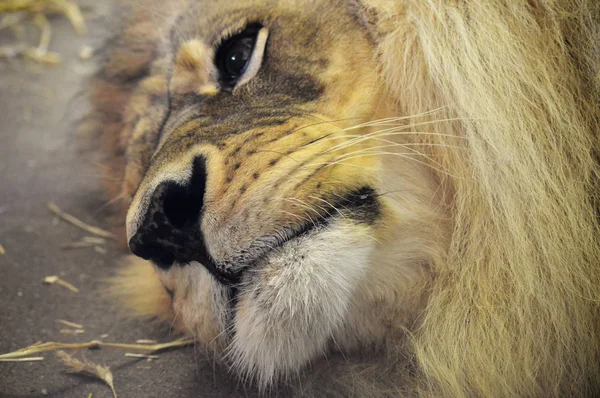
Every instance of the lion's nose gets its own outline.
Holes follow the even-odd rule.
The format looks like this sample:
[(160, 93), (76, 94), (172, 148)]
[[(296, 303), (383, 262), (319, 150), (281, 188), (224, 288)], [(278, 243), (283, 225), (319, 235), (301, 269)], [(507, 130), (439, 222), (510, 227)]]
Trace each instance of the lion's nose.
[(140, 209), (143, 215), (137, 230), (129, 241), (129, 247), (134, 254), (145, 259), (150, 260), (160, 267), (166, 269), (170, 267), (174, 262), (185, 263), (192, 261), (209, 261), (200, 227), (201, 214), (206, 183), (206, 175), (205, 158), (197, 157), (193, 163), (191, 177), (188, 182), (182, 183), (168, 180), (160, 183), (153, 192), (146, 209)]

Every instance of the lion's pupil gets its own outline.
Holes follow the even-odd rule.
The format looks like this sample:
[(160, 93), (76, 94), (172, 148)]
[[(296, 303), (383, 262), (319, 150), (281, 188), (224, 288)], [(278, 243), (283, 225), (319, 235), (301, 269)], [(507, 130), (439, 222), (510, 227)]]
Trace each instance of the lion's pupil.
[(253, 50), (254, 38), (252, 37), (248, 37), (241, 39), (230, 48), (226, 56), (225, 65), (226, 73), (232, 78), (240, 76), (245, 70)]

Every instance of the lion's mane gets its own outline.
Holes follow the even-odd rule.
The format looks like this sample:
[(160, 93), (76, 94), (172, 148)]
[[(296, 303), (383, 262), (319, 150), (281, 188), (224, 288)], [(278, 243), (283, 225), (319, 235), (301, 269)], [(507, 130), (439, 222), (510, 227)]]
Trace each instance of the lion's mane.
[(432, 123), (421, 139), (433, 144), (434, 155), (448, 173), (441, 176), (452, 195), (453, 230), (450, 250), (443, 264), (432, 264), (434, 275), (427, 307), (410, 344), (419, 368), (415, 388), (426, 396), (598, 396), (600, 392), (600, 338), (599, 334), (600, 260), (597, 208), (599, 97), (600, 2), (581, 0), (406, 1), (364, 0), (364, 20), (373, 25), (378, 41), (384, 83), (398, 104), (398, 114), (413, 115), (441, 107), (447, 122)]

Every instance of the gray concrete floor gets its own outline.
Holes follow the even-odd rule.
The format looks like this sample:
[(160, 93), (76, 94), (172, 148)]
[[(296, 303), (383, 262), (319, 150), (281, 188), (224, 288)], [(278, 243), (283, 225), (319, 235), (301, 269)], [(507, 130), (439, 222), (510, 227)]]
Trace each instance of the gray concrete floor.
[[(105, 225), (102, 208), (105, 200), (99, 188), (95, 170), (76, 150), (74, 123), (85, 107), (85, 79), (94, 71), (94, 61), (80, 61), (77, 55), (81, 45), (99, 46), (105, 34), (106, 19), (96, 9), (89, 19), (90, 34), (77, 38), (67, 21), (60, 19), (52, 20), (54, 34), (51, 49), (60, 53), (65, 61), (58, 67), (43, 66), (20, 60), (0, 61), (0, 243), (6, 249), (0, 259), (0, 353), (10, 352), (39, 341), (84, 342), (109, 334), (104, 340), (115, 342), (133, 342), (138, 339), (172, 340), (168, 327), (119, 318), (110, 304), (97, 297), (102, 280), (113, 272), (122, 253), (115, 246), (107, 245), (105, 254), (98, 253), (92, 248), (68, 251), (61, 250), (61, 245), (78, 240), (89, 234), (54, 218), (47, 208), (47, 202), (54, 201), (64, 210), (91, 224)], [(253, 395), (192, 347), (161, 353), (160, 359), (150, 362), (123, 357), (123, 351), (106, 349), (77, 352), (78, 357), (110, 366), (115, 378), (115, 386), (120, 397), (227, 397)], [(52, 353), (44, 353), (44, 362), (0, 363), (0, 397), (86, 397), (92, 392), (94, 397), (112, 397), (110, 390), (100, 382), (90, 378), (67, 374)], [(78, 295), (58, 285), (42, 285), (42, 278), (56, 274), (80, 288)], [(57, 319), (64, 319), (84, 325), (85, 333), (77, 335), (62, 334)]]

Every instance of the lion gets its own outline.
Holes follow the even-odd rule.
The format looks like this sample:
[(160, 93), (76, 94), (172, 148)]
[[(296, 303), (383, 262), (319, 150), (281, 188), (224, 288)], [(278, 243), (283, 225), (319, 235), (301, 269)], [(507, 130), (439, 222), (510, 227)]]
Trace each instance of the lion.
[(222, 367), (262, 391), (309, 396), (538, 397), (600, 395), (600, 257), (597, 196), (599, 169), (600, 2), (593, 0), (319, 0), (211, 0), (162, 2), (147, 0), (121, 4), (116, 35), (108, 42), (101, 67), (89, 90), (93, 110), (87, 128), (93, 130), (106, 188), (120, 223), (117, 227), (133, 254), (113, 281), (111, 290), (134, 315), (163, 318), (219, 359)]

